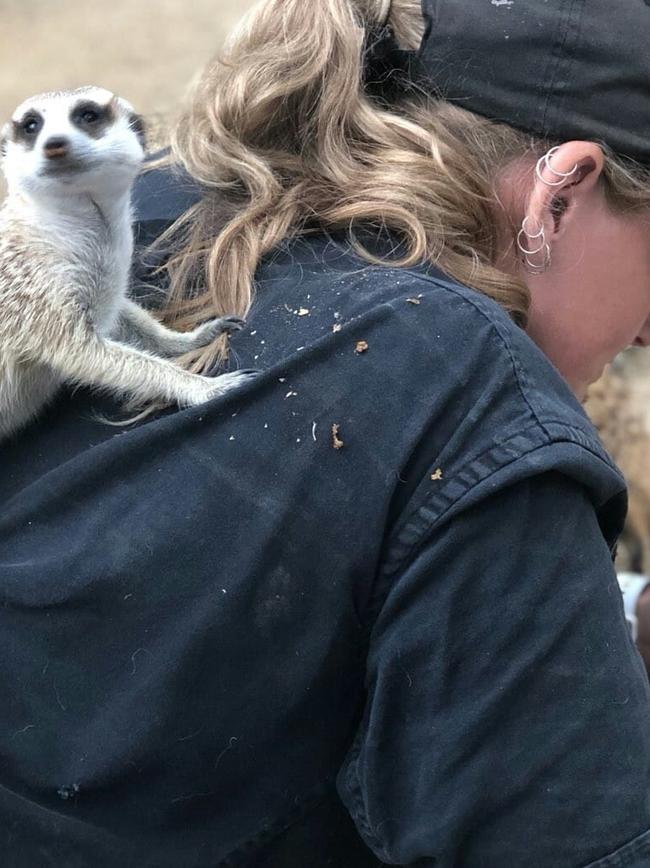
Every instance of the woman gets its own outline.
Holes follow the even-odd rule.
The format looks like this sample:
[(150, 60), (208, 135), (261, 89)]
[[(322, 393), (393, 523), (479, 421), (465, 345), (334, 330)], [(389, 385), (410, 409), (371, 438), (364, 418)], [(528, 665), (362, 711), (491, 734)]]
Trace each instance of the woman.
[[(4, 695), (0, 774), (4, 864), (175, 868), (409, 865), (466, 868), (647, 866), (650, 860), (648, 684), (626, 625), (611, 558), (625, 515), (625, 486), (578, 403), (586, 387), (624, 346), (649, 342), (650, 75), (645, 43), (650, 7), (632, 3), (612, 21), (611, 3), (428, 1), (424, 0), (264, 0), (233, 39), (223, 62), (207, 70), (176, 136), (175, 153), (191, 181), (153, 172), (139, 187), (140, 240), (150, 240), (190, 209), (160, 244), (171, 253), (168, 320), (185, 326), (221, 312), (248, 314), (249, 328), (230, 342), (230, 365), (259, 368), (258, 379), (224, 402), (157, 417), (119, 435), (96, 416), (115, 409), (87, 394), (66, 395), (18, 441), (2, 447), (0, 482), (1, 675)], [(209, 371), (226, 355), (218, 346), (187, 363)]]

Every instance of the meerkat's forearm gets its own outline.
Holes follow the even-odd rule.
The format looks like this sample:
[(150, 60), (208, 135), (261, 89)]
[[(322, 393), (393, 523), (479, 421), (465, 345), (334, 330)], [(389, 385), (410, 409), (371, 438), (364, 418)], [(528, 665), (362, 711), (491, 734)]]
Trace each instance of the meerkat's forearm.
[(55, 344), (43, 345), (38, 349), (38, 360), (54, 369), (64, 380), (78, 384), (103, 388), (119, 396), (129, 396), (139, 403), (162, 401), (183, 406), (193, 406), (225, 392), (237, 384), (238, 375), (227, 375), (211, 379), (190, 373), (168, 361), (151, 355), (144, 351), (110, 339), (101, 339), (88, 330), (84, 335), (78, 326), (74, 334), (68, 333), (64, 339)]
[(236, 330), (242, 327), (243, 321), (235, 317), (228, 317), (211, 321), (190, 332), (184, 333), (172, 331), (164, 326), (147, 311), (130, 300), (126, 300), (121, 310), (117, 326), (111, 336), (115, 340), (167, 358), (173, 358), (206, 345), (222, 333)]

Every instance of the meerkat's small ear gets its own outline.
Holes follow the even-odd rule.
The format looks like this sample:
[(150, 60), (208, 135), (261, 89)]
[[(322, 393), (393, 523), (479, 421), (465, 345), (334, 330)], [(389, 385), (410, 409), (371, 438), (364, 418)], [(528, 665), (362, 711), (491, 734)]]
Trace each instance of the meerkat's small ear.
[(143, 117), (135, 112), (129, 116), (129, 124), (136, 134), (143, 148), (146, 149), (147, 142), (146, 141), (146, 125)]

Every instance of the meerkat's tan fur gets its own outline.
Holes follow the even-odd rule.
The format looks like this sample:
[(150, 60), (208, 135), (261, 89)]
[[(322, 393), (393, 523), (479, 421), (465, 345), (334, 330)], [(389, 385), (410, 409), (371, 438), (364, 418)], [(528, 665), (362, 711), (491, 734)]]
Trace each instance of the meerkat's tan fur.
[(210, 342), (220, 333), (241, 328), (243, 322), (235, 316), (214, 320), (187, 334), (170, 331), (127, 297), (133, 246), (130, 192), (144, 155), (140, 120), (128, 103), (97, 87), (40, 95), (22, 104), (2, 132), (0, 150), (9, 192), (0, 213), (0, 439), (14, 433), (36, 415), (65, 382), (99, 387), (141, 403), (159, 401), (186, 406), (202, 403), (241, 384), (251, 372), (236, 372), (211, 379), (186, 372), (168, 359)]

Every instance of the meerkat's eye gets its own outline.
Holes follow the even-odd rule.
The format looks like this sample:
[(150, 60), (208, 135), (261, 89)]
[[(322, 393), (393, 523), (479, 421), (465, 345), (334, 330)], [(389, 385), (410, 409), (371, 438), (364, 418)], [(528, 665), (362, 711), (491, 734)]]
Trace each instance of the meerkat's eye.
[(93, 127), (106, 119), (106, 112), (102, 107), (93, 103), (83, 103), (75, 108), (70, 119), (78, 125), (86, 128)]
[(21, 126), (23, 131), (26, 135), (31, 136), (35, 135), (40, 129), (41, 124), (39, 119), (33, 116), (25, 119)]

